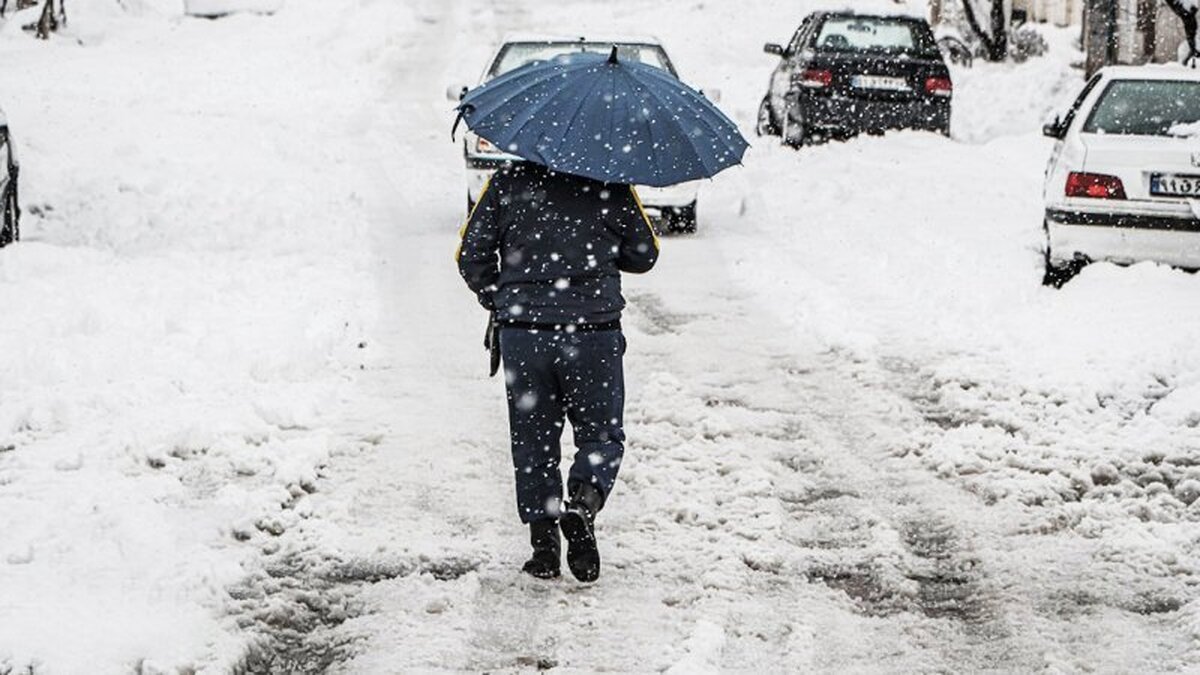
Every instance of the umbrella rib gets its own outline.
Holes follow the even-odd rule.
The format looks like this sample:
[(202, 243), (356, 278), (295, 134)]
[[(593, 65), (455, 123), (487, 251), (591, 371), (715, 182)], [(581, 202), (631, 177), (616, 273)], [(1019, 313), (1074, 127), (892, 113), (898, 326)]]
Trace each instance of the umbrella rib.
[[(639, 89), (644, 92), (648, 97), (651, 93), (649, 88), (635, 78), (631, 76), (627, 73), (626, 77), (632, 85), (631, 89)], [(648, 126), (650, 135), (651, 149), (654, 150), (655, 125), (652, 121)], [(656, 161), (654, 166), (657, 182), (659, 182), (664, 173)]]
[(588, 101), (592, 96), (600, 83), (599, 78), (590, 88), (585, 95), (580, 98), (579, 104), (563, 128), (563, 132), (558, 140), (555, 150), (560, 151), (570, 129), (577, 119)]
[[(745, 142), (736, 122), (727, 117), (714, 103), (704, 100), (703, 102), (721, 116), (719, 120), (714, 121), (704, 117), (697, 117), (701, 124), (708, 127), (708, 131), (715, 141), (720, 143), (730, 155), (737, 155), (733, 161), (721, 161), (720, 157), (714, 157), (719, 163), (715, 173), (742, 162), (742, 156), (751, 144)], [(699, 96), (688, 91), (685, 96)], [(721, 119), (727, 126), (720, 126)]]
[[(720, 140), (722, 135), (721, 130), (715, 127), (706, 119), (702, 116), (697, 115), (697, 119), (706, 126), (715, 139)], [(715, 110), (726, 121), (735, 132), (738, 131), (737, 125), (720, 111), (720, 109), (706, 100), (702, 101)], [(726, 147), (733, 150), (729, 143), (725, 143)], [(672, 82), (672, 84), (681, 84), (681, 82)], [(681, 94), (685, 99), (688, 98), (685, 94)], [(706, 171), (708, 169), (707, 164), (705, 164)], [(657, 72), (652, 75), (659, 75)], [(647, 75), (651, 72), (647, 70)]]
[[(655, 129), (656, 125), (653, 120), (647, 125), (650, 138), (651, 150), (657, 155), (657, 151), (655, 139)], [(657, 182), (661, 179), (663, 173), (660, 166), (657, 161), (654, 162), (654, 166)], [(630, 79), (636, 84), (640, 84), (636, 80)]]
[[(684, 134), (687, 141), (700, 163), (703, 169), (707, 172), (711, 171), (707, 162), (705, 161), (704, 156), (693, 140), (690, 134)], [(669, 112), (672, 110), (659, 94), (651, 87), (646, 86), (639, 82), (652, 97), (659, 103), (661, 107), (665, 109)]]
[[(527, 94), (529, 89), (542, 84), (562, 75), (562, 72), (554, 72), (539, 78), (515, 91), (512, 95), (505, 98), (501, 101), (490, 106), (491, 110), (482, 117), (492, 114), (497, 110), (506, 106), (515, 99), (523, 95)], [(479, 114), (480, 110), (476, 107), (475, 114)], [(470, 127), (470, 119), (467, 119), (468, 127)], [(486, 93), (482, 87), (479, 91)], [(493, 80), (490, 84), (494, 83), (497, 80)]]
[[(581, 101), (580, 105), (576, 110), (564, 131), (563, 137), (559, 138), (554, 150), (558, 151), (565, 139), (565, 131), (575, 119), (583, 107), (583, 102), (594, 92), (596, 85), (594, 85), (588, 93)], [(535, 121), (537, 118), (536, 114), (531, 114), (521, 125), (511, 132), (511, 138), (515, 141), (529, 124)], [(568, 89), (564, 88), (547, 99), (542, 105), (547, 105), (553, 100), (564, 93)], [(541, 163), (545, 164), (545, 157), (542, 157), (543, 161)]]
[[(563, 135), (558, 140), (554, 150), (559, 151), (566, 136), (566, 131), (579, 115), (588, 99), (592, 95), (599, 84), (599, 79), (581, 100), (579, 105), (564, 130)], [(527, 93), (529, 88), (544, 83), (562, 75), (561, 71), (550, 76), (541, 79), (505, 100), (502, 104), (496, 106), (497, 110), (522, 94)], [(510, 138), (515, 141), (529, 124), (536, 120), (536, 115), (530, 115), (520, 126), (510, 132)], [(565, 88), (550, 96), (542, 105), (547, 105), (567, 90)], [(543, 165), (546, 158), (541, 156)]]
[[(608, 79), (611, 86), (610, 101), (609, 129), (607, 138), (609, 142), (609, 164), (612, 165), (612, 147), (611, 143), (615, 134), (615, 130), (616, 118), (611, 109), (611, 105), (617, 100), (617, 70), (614, 68), (609, 71), (610, 75)], [(621, 177), (625, 178), (623, 174)]]

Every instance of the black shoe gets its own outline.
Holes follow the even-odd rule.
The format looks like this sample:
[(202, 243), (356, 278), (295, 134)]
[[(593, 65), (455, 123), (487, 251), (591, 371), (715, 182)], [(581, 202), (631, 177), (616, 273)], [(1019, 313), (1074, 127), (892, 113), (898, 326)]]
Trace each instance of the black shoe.
[(590, 485), (580, 484), (572, 492), (571, 499), (565, 508), (560, 520), (560, 526), (568, 544), (567, 555), (568, 567), (577, 580), (585, 582), (595, 581), (599, 577), (600, 567), (600, 558), (594, 533), (594, 519), (603, 504), (604, 498), (600, 492)]
[(531, 557), (523, 566), (522, 571), (527, 574), (542, 579), (558, 578), (561, 574), (561, 546), (558, 523), (554, 520), (540, 520), (529, 523), (533, 553)]

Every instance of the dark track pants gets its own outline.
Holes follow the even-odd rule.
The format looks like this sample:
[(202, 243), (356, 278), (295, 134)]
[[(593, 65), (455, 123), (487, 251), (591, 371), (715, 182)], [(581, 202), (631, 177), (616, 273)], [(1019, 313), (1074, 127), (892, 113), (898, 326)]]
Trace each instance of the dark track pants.
[(590, 483), (607, 496), (613, 487), (623, 455), (623, 406), (624, 402), (623, 357), (626, 342), (620, 330), (572, 333), (505, 328), (500, 333), (500, 346), (505, 372), (519, 516), (524, 523), (559, 516), (563, 495), (560, 440), (566, 418), (571, 422), (577, 449), (569, 473), (568, 490), (578, 483)]

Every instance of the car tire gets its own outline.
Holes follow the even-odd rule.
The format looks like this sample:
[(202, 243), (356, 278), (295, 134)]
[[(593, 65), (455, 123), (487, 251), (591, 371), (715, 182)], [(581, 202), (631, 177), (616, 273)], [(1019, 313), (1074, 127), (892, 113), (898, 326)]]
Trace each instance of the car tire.
[(797, 113), (790, 110), (784, 113), (782, 125), (780, 132), (783, 144), (788, 147), (798, 149), (807, 143), (808, 134), (808, 128), (802, 119), (796, 120)]
[(1056, 289), (1060, 289), (1078, 274), (1087, 263), (1080, 261), (1073, 261), (1063, 264), (1054, 264), (1047, 253), (1044, 268), (1044, 273), (1042, 282), (1043, 286), (1051, 287)]
[(773, 112), (771, 108), (769, 95), (763, 98), (759, 107), (756, 128), (756, 133), (759, 137), (780, 135), (780, 131), (778, 126), (775, 122)]
[(687, 206), (671, 208), (667, 218), (666, 227), (667, 232), (672, 233), (683, 233), (688, 234), (696, 232), (697, 227), (696, 206), (696, 202), (693, 202)]
[(3, 215), (0, 224), (0, 248), (19, 240), (19, 211), (16, 196), (15, 184), (10, 184), (9, 188), (3, 193)]
[(1046, 236), (1046, 241), (1043, 251), (1044, 272), (1042, 282), (1043, 286), (1059, 289), (1074, 278), (1087, 264), (1086, 260), (1076, 259), (1066, 262), (1054, 262), (1050, 247), (1048, 226), (1044, 223), (1044, 229)]

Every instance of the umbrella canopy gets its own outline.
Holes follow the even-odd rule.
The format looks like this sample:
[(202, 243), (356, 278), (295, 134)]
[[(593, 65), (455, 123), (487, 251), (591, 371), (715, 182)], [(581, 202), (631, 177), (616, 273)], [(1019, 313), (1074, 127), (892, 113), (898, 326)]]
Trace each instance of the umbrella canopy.
[(616, 47), (610, 56), (579, 52), (525, 65), (494, 79), (466, 94), (457, 110), (470, 129), (502, 150), (559, 171), (609, 182), (657, 186), (665, 186), (712, 176), (732, 165), (739, 164), (748, 145), (734, 123), (701, 94), (662, 69), (642, 63), (618, 60)]

